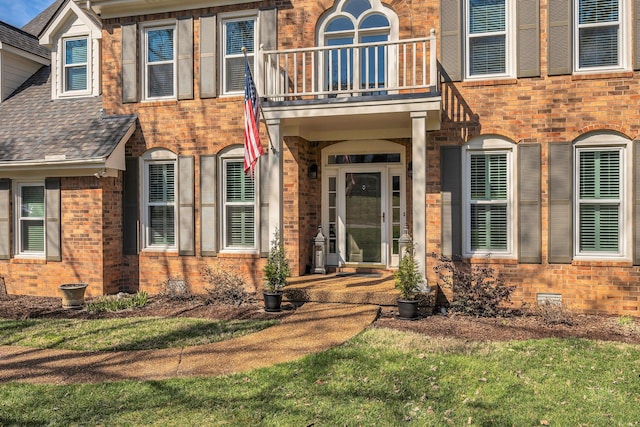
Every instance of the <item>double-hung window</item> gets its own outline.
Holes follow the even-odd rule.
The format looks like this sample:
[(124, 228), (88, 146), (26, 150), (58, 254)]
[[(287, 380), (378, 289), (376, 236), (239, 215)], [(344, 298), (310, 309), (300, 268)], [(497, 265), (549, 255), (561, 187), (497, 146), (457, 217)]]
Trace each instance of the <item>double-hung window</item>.
[(256, 228), (256, 216), (257, 206), (256, 187), (257, 175), (253, 179), (244, 173), (243, 158), (230, 158), (222, 158), (222, 164), (223, 224), (223, 248), (231, 250), (253, 250), (257, 247)]
[(176, 249), (176, 221), (177, 217), (176, 210), (176, 160), (154, 160), (145, 162), (145, 215), (143, 219), (145, 223), (145, 247), (160, 249)]
[(45, 256), (45, 191), (43, 183), (22, 183), (17, 186), (16, 212), (17, 222), (17, 230), (16, 234), (17, 244), (17, 255), (40, 256)]
[(463, 183), (464, 205), (463, 210), (464, 256), (468, 257), (494, 255), (505, 257), (515, 256), (515, 184), (514, 145), (510, 141), (495, 137), (480, 137), (471, 141), (463, 151)]
[(145, 99), (151, 99), (174, 98), (176, 95), (176, 58), (175, 25), (158, 27), (147, 27), (143, 29), (144, 71), (143, 70), (144, 82), (144, 95)]
[(623, 167), (622, 158), (623, 152), (621, 148), (577, 148), (577, 208), (578, 234), (577, 238), (578, 254), (586, 255), (595, 254), (620, 254), (622, 249), (620, 231), (623, 223), (622, 198), (622, 179)]
[(466, 0), (466, 78), (506, 77), (512, 74), (511, 53), (512, 40), (511, 31), (511, 0)]
[(622, 46), (623, 42), (622, 31), (622, 25), (621, 0), (575, 0), (575, 10), (576, 14), (575, 25), (576, 62), (578, 71), (584, 70), (616, 68), (623, 67), (622, 58)]
[(63, 39), (63, 92), (73, 92), (86, 91), (88, 88), (88, 37), (82, 37), (80, 38)]
[(243, 17), (239, 17), (224, 19), (222, 26), (222, 45), (223, 58), (222, 62), (223, 70), (223, 93), (228, 94), (232, 94), (242, 93), (244, 89), (245, 58), (242, 49), (244, 47), (250, 66), (253, 67), (256, 44), (255, 36), (256, 16)]

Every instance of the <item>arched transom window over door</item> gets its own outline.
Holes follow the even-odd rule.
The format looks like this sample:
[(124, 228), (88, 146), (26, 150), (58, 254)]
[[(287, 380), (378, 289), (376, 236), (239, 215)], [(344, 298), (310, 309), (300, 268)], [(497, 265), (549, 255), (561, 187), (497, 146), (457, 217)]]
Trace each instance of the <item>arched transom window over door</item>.
[(394, 68), (387, 65), (395, 62), (395, 48), (386, 43), (398, 39), (398, 19), (396, 14), (377, 0), (337, 0), (333, 8), (326, 12), (318, 23), (318, 45), (327, 48), (321, 57), (322, 89), (328, 91), (352, 91), (356, 89), (365, 90), (363, 94), (379, 94), (396, 78)]

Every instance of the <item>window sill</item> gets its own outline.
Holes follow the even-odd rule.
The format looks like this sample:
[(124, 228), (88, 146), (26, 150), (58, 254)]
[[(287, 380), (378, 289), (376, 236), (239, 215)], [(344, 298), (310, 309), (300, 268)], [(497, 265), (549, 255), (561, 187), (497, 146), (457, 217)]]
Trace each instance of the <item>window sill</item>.
[(472, 264), (506, 264), (513, 265), (518, 264), (518, 259), (511, 255), (499, 255), (495, 254), (491, 256), (483, 256), (481, 255), (469, 256), (466, 255), (462, 258)]
[(177, 105), (179, 100), (175, 99), (163, 99), (161, 100), (141, 100), (138, 104), (140, 108), (145, 107), (155, 107), (173, 105)]
[(634, 73), (632, 71), (624, 70), (620, 70), (621, 71), (599, 72), (590, 73), (586, 72), (572, 75), (572, 81), (595, 80), (609, 79), (620, 78), (632, 78)]
[(503, 79), (499, 79), (479, 80), (467, 80), (462, 82), (462, 87), (481, 87), (488, 86), (511, 85), (516, 85), (518, 81), (516, 78), (507, 78)]
[(225, 250), (221, 250), (223, 251), (218, 252), (218, 258), (234, 258), (255, 259), (260, 259), (260, 254), (254, 251), (250, 252), (244, 252)]
[(146, 248), (140, 251), (140, 255), (150, 257), (158, 256), (173, 257), (177, 257), (180, 255), (176, 249), (170, 249), (150, 248)]
[(47, 262), (44, 256), (42, 257), (30, 257), (23, 255), (18, 255), (11, 259), (11, 263), (14, 264), (46, 264)]
[(608, 259), (601, 257), (584, 257), (580, 256), (573, 259), (571, 265), (574, 266), (602, 267), (633, 267), (633, 261), (627, 258)]

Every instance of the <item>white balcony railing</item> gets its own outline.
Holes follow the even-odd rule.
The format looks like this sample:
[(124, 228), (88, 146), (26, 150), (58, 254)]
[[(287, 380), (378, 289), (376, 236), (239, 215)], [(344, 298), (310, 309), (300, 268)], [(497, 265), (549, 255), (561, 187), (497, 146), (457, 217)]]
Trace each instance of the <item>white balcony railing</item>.
[(361, 43), (357, 44), (281, 50), (261, 51), (258, 73), (263, 77), (258, 80), (260, 95), (270, 100), (296, 100), (355, 96), (434, 92), (438, 90), (435, 30), (431, 30), (429, 37), (386, 42)]

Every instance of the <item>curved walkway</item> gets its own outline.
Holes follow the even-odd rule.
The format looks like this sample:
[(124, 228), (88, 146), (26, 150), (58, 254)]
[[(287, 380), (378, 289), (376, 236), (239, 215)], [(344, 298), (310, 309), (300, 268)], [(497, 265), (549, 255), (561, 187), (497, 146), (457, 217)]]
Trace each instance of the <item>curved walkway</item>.
[(297, 359), (309, 354), (319, 352), (341, 344), (356, 335), (375, 320), (379, 307), (370, 305), (355, 305), (307, 303), (278, 325), (238, 338), (217, 343), (191, 347), (121, 352), (98, 352), (40, 349), (12, 346), (0, 346), (0, 382), (17, 381), (36, 383), (69, 384), (129, 380), (160, 380), (179, 377), (224, 375), (268, 366)]

